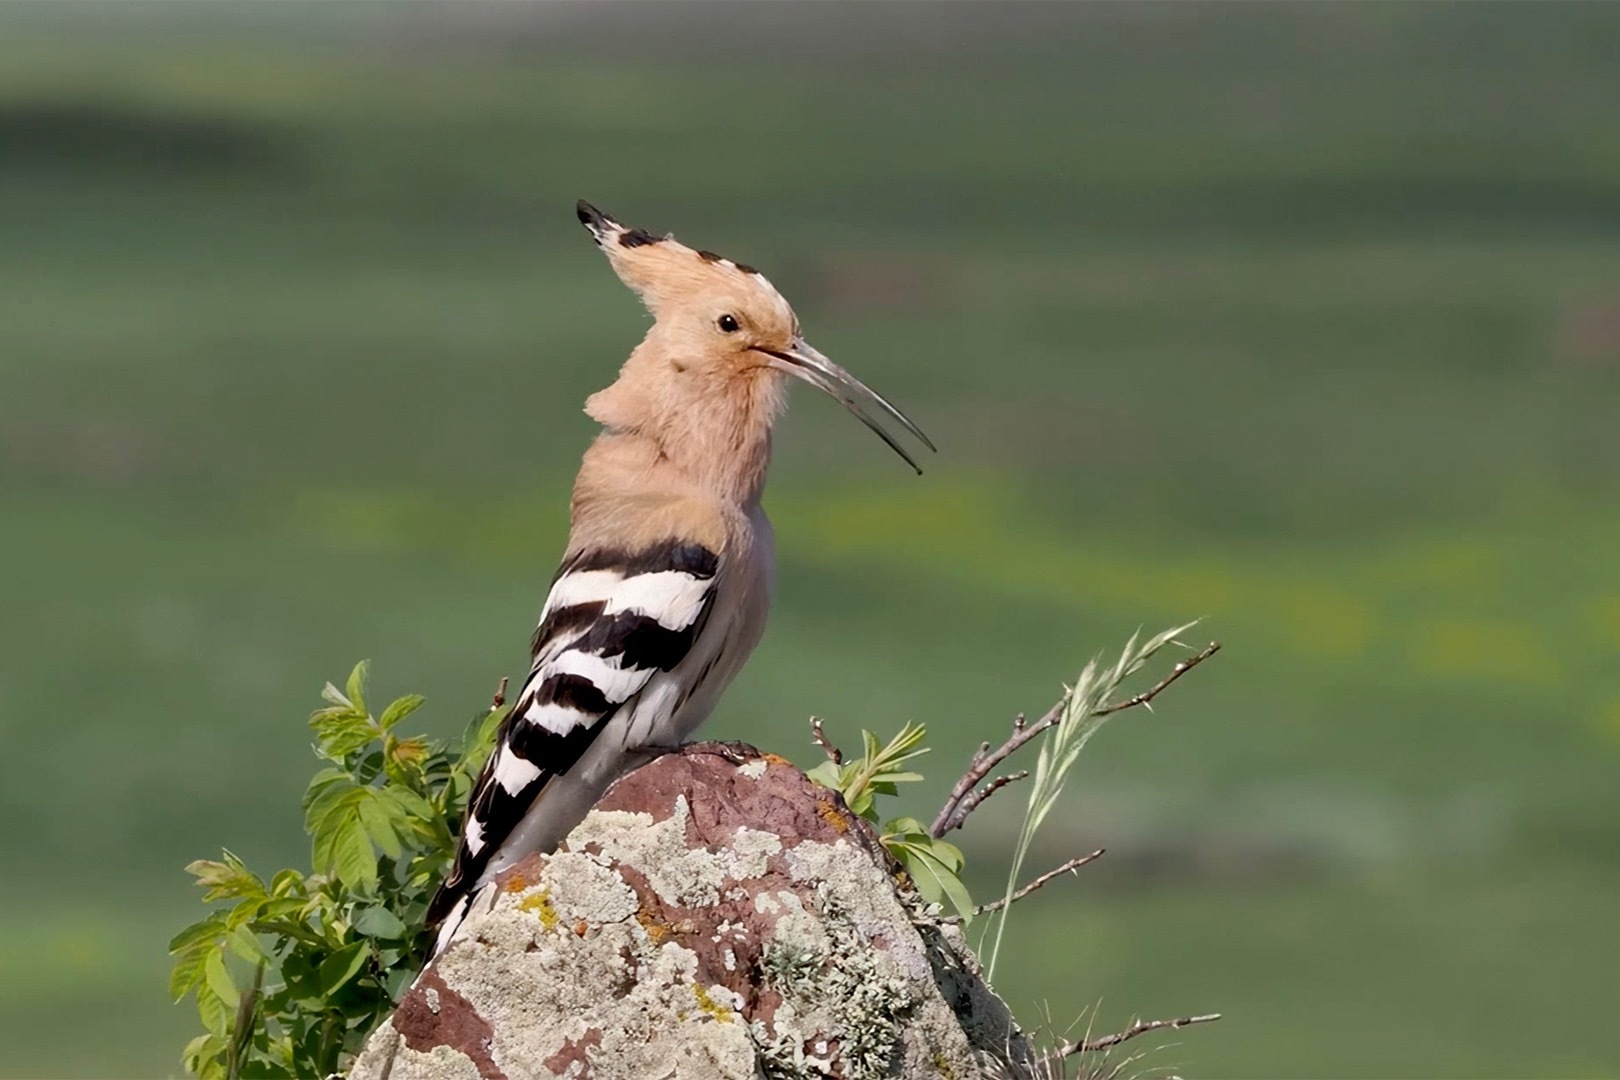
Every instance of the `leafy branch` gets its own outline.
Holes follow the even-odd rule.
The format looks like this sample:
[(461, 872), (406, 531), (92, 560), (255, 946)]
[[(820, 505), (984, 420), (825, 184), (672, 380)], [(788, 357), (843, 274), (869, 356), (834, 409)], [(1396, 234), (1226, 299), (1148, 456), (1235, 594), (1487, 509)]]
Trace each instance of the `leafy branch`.
[[(448, 868), (466, 798), (491, 746), (502, 713), (499, 704), (475, 716), (455, 745), (398, 733), (398, 725), (423, 703), (420, 694), (396, 698), (374, 717), (366, 701), (368, 664), (355, 666), (342, 691), (328, 682), (321, 695), (328, 704), (311, 715), (316, 755), (327, 764), (312, 780), (301, 803), (311, 847), (311, 870), (282, 869), (267, 881), (228, 850), (220, 860), (200, 860), (188, 865), (208, 904), (227, 904), (178, 933), (168, 947), (175, 958), (169, 988), (176, 1001), (193, 994), (204, 1029), (184, 1050), (184, 1068), (202, 1078), (327, 1076), (342, 1069), (372, 1028), (390, 1012), (426, 956), (429, 939), (422, 926), (432, 890)], [(240, 980), (232, 968), (249, 972)]]
[(959, 848), (934, 836), (920, 821), (909, 816), (882, 821), (875, 804), (878, 797), (898, 794), (897, 784), (922, 780), (921, 774), (900, 767), (905, 763), (929, 751), (921, 744), (927, 729), (921, 724), (909, 723), (884, 747), (873, 733), (862, 730), (863, 756), (845, 763), (841, 752), (827, 740), (819, 719), (812, 719), (813, 738), (828, 754), (828, 759), (806, 774), (820, 785), (840, 793), (851, 811), (876, 826), (881, 843), (900, 862), (924, 899), (931, 903), (950, 903), (963, 921), (973, 918), (973, 903), (960, 877), (965, 861)]

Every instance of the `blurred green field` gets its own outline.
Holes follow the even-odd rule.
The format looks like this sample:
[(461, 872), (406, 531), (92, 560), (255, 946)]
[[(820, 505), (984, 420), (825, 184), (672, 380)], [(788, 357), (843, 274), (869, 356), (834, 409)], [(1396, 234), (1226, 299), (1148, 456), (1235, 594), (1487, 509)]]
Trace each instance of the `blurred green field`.
[[(1028, 1023), (1062, 1027), (1100, 1001), (1099, 1031), (1143, 1015), (1224, 1011), (1221, 1024), (1180, 1033), (1137, 1065), (1204, 1077), (1620, 1075), (1615, 964), (1620, 945), (1620, 209), (1620, 7), (1594, 6), (76, 5), (0, 5), (0, 817), (0, 1075), (172, 1075), (195, 1016), (164, 1000), (165, 941), (197, 908), (180, 866), (226, 845), (262, 867), (306, 859), (296, 800), (312, 768), (304, 719), (322, 682), (370, 656), (380, 693), (426, 692), (428, 722), (446, 734), (514, 673), (565, 534), (566, 485), (593, 427), (579, 410), (636, 341), (644, 318), (572, 219), (574, 199), (762, 267), (793, 301), (815, 345), (905, 405), (943, 451), (918, 480), (831, 402), (800, 392), (781, 436), (767, 505), (778, 526), (782, 582), (770, 635), (706, 731), (813, 760), (804, 718), (825, 715), (835, 736), (925, 720), (937, 748), (916, 810), (931, 809), (976, 742), (1051, 700), (1088, 654), (1190, 616), (1227, 649), (1145, 713), (1120, 720), (1093, 743), (1042, 860), (1107, 845), (1109, 857), (1028, 902), (1010, 927), (1001, 988)], [(1020, 805), (1010, 792), (988, 805), (965, 837), (977, 889), (992, 894)]]

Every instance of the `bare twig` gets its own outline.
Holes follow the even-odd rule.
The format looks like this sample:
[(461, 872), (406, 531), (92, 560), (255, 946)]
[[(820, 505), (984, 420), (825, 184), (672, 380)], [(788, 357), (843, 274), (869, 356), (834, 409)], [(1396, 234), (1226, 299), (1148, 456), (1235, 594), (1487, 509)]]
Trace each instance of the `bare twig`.
[(1108, 705), (1098, 709), (1094, 715), (1107, 715), (1141, 705), (1151, 708), (1151, 702), (1157, 695), (1199, 664), (1208, 659), (1220, 650), (1222, 644), (1217, 641), (1211, 643), (1202, 651), (1179, 662), (1175, 666), (1163, 679), (1148, 690), (1122, 702)]
[(981, 803), (995, 792), (1010, 784), (1027, 778), (1030, 774), (1026, 769), (996, 777), (983, 787), (970, 792), (960, 801), (955, 815), (959, 824)]
[[(961, 826), (972, 806), (964, 807), (980, 782), (1008, 757), (1061, 719), (1065, 698), (1054, 705), (1039, 720), (1027, 725), (1022, 712), (1015, 717), (1012, 735), (999, 747), (992, 750), (990, 742), (983, 743), (975, 753), (967, 770), (954, 786), (931, 826), (932, 834), (936, 839)], [(981, 796), (973, 801), (973, 807), (984, 800)]]
[[(963, 824), (970, 813), (992, 792), (1010, 780), (992, 783), (983, 790), (978, 790), (979, 784), (1010, 756), (1061, 720), (1069, 697), (1065, 695), (1032, 724), (1020, 713), (1015, 716), (1011, 734), (1003, 744), (993, 749), (986, 741), (975, 752), (966, 771), (953, 787), (931, 826), (930, 831), (935, 838), (940, 838)], [(1165, 678), (1148, 690), (1123, 702), (1102, 706), (1093, 715), (1106, 715), (1140, 705), (1151, 707), (1151, 700), (1192, 669), (1219, 651), (1221, 643), (1213, 642), (1202, 651), (1179, 662)]]
[(1149, 1032), (1166, 1029), (1177, 1029), (1187, 1026), (1220, 1020), (1222, 1015), (1217, 1013), (1163, 1020), (1145, 1021), (1138, 1019), (1123, 1031), (1097, 1038), (1069, 1043), (1048, 1054), (1048, 1060), (1055, 1060), (1081, 1053), (1095, 1052), (1107, 1049)]
[[(1105, 849), (1098, 849), (1090, 854), (1072, 859), (1032, 880), (1016, 892), (1009, 898), (1005, 897), (977, 907), (974, 914), (980, 915), (999, 910), (1026, 897), (1040, 888), (1053, 879), (1067, 873), (1071, 873), (1083, 866), (1099, 858), (1105, 853)], [(950, 916), (939, 921), (946, 922), (960, 922), (960, 916)]]
[(1037, 877), (1016, 892), (1009, 898), (1005, 897), (978, 907), (975, 913), (983, 914), (1003, 908), (1024, 898), (1039, 889), (1049, 881), (1066, 873), (1071, 873), (1105, 854), (1105, 849), (1098, 849), (1090, 854), (1073, 859)]
[(504, 706), (506, 699), (506, 692), (508, 685), (508, 677), (502, 676), (492, 700), (492, 709), (499, 709)]
[(822, 748), (831, 762), (835, 765), (842, 765), (842, 753), (840, 749), (829, 741), (823, 729), (823, 720), (818, 717), (811, 717), (810, 722), (814, 742)]

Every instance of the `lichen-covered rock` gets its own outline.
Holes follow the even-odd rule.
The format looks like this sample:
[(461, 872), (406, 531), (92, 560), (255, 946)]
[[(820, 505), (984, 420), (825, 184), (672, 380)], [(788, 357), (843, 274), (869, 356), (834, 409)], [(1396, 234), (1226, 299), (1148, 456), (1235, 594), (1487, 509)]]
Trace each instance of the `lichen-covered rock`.
[(524, 860), (484, 893), (444, 954), (430, 966), (355, 1064), (352, 1080), (486, 1080), (563, 1077), (609, 1080), (898, 1077), (949, 1078), (1026, 1075), (1030, 1053), (1004, 1005), (990, 992), (954, 926), (938, 924), (894, 875), (894, 866), (866, 823), (786, 761), (737, 744), (697, 744), (658, 759), (619, 781), (555, 854)]

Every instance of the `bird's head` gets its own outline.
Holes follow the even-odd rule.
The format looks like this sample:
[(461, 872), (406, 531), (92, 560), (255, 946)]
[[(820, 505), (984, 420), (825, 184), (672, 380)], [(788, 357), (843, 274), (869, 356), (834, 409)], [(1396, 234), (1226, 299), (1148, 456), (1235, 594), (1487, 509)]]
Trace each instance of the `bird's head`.
[(762, 274), (750, 267), (620, 223), (582, 200), (576, 213), (622, 281), (642, 298), (655, 323), (621, 372), (618, 382), (590, 398), (586, 412), (610, 429), (640, 432), (669, 440), (684, 439), (711, 451), (748, 450), (742, 443), (751, 438), (763, 441), (781, 403), (782, 375), (794, 375), (834, 396), (919, 472), (918, 464), (879, 420), (894, 421), (931, 449), (935, 448), (918, 427), (889, 402), (806, 343), (790, 305)]

